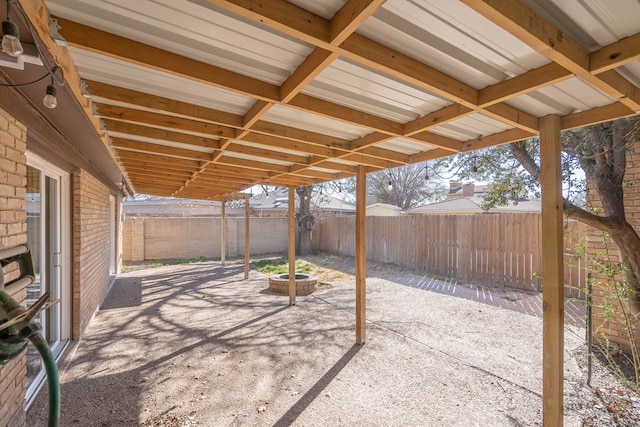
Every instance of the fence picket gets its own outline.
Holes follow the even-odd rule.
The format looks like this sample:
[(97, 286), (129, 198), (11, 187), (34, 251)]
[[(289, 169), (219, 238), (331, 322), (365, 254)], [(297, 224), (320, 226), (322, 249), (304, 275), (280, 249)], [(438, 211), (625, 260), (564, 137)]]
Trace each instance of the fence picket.
[[(398, 264), (422, 272), (450, 277), (457, 280), (490, 286), (506, 286), (529, 290), (539, 290), (540, 281), (534, 274), (541, 271), (540, 214), (487, 214), (483, 215), (416, 215), (396, 217), (369, 217), (367, 224), (367, 258), (373, 261)], [(352, 217), (328, 217), (320, 219), (317, 240), (319, 250), (350, 256), (354, 256), (354, 222)], [(582, 297), (585, 279), (584, 265), (572, 256), (577, 241), (586, 233), (587, 227), (575, 221), (568, 221), (567, 226), (565, 277), (569, 296)]]

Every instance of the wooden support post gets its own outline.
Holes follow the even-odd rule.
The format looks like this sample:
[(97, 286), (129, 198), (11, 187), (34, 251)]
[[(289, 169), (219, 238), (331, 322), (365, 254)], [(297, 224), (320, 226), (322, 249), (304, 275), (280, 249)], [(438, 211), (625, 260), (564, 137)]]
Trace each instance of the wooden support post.
[(288, 202), (288, 248), (289, 270), (289, 305), (295, 305), (296, 295), (295, 270), (295, 245), (296, 229), (295, 206), (295, 187), (289, 187)]
[(222, 200), (221, 211), (220, 234), (221, 254), (221, 263), (223, 267), (225, 265), (226, 251), (226, 227), (225, 212), (225, 208), (226, 200), (224, 199)]
[(356, 186), (356, 204), (355, 251), (356, 296), (356, 344), (364, 344), (366, 335), (366, 185), (366, 173), (363, 166), (358, 166)]
[(560, 133), (561, 127), (559, 115), (551, 115), (540, 119), (541, 186), (542, 190), (542, 275), (543, 297), (543, 426), (549, 427), (563, 426), (563, 379), (564, 335), (564, 270), (563, 246), (561, 158), (560, 159), (561, 142)]
[(250, 196), (245, 196), (245, 253), (244, 274), (244, 278), (247, 279), (249, 278), (250, 256)]

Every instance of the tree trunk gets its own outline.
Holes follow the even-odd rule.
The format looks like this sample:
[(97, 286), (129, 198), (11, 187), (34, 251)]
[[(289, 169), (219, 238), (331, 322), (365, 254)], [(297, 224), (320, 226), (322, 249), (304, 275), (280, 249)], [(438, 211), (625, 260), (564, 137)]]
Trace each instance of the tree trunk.
[(631, 314), (637, 321), (640, 317), (640, 288), (639, 284), (640, 272), (640, 238), (631, 225), (624, 221), (608, 232), (611, 238), (617, 244), (619, 251), (621, 264), (626, 268), (625, 275), (632, 295), (629, 295)]
[(312, 230), (315, 222), (315, 218), (311, 212), (311, 200), (312, 186), (301, 187), (295, 189), (299, 202), (299, 207), (297, 215), (296, 213), (297, 227), (296, 254), (301, 256), (314, 254), (315, 251), (312, 240)]

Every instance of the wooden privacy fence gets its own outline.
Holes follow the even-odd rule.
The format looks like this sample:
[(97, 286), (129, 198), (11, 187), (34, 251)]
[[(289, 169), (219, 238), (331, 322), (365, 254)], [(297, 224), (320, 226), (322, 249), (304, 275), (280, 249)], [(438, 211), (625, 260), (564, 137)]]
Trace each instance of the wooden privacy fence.
[[(500, 286), (539, 291), (541, 282), (538, 274), (541, 270), (541, 227), (539, 214), (486, 214), (482, 215), (415, 215), (396, 217), (367, 217), (367, 259), (378, 262), (393, 263), (422, 272), (453, 278), (459, 281), (488, 286)], [(322, 218), (314, 231), (317, 249), (331, 253), (354, 256), (354, 217)], [(581, 297), (585, 279), (584, 261), (573, 256), (576, 243), (584, 234), (585, 228), (582, 224), (572, 221), (565, 223), (567, 231), (566, 247), (565, 278), (567, 296)]]

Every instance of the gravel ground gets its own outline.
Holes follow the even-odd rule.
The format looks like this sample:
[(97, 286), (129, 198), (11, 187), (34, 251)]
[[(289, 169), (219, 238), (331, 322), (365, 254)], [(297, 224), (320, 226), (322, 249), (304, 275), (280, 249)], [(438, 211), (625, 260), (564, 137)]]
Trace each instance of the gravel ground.
[[(74, 343), (61, 362), (62, 426), (134, 426), (157, 427), (221, 426), (437, 426), (541, 426), (541, 318), (471, 301), (403, 286), (383, 278), (404, 271), (397, 267), (369, 263), (367, 286), (367, 343), (363, 346), (354, 345), (354, 318), (353, 259), (322, 255), (306, 259), (325, 267), (315, 269), (322, 286), (312, 295), (298, 298), (296, 306), (287, 307), (287, 297), (269, 292), (265, 275), (251, 271), (250, 280), (242, 280), (242, 266), (230, 262), (223, 268), (215, 262), (170, 266), (133, 271), (120, 276), (80, 343)], [(586, 354), (583, 329), (567, 326), (565, 333), (565, 426), (640, 426), (640, 395), (621, 386), (596, 360), (591, 387), (586, 386)], [(28, 412), (27, 426), (46, 426), (46, 394), (44, 390)]]

